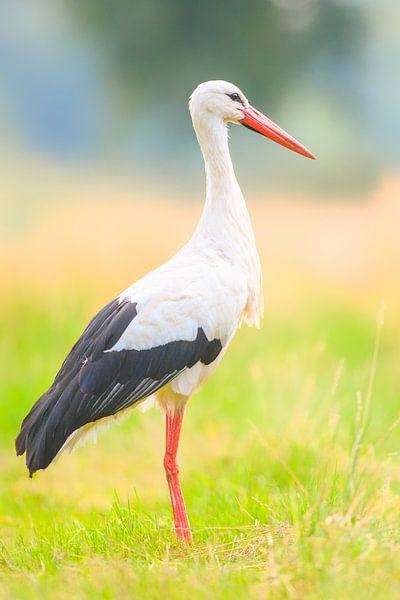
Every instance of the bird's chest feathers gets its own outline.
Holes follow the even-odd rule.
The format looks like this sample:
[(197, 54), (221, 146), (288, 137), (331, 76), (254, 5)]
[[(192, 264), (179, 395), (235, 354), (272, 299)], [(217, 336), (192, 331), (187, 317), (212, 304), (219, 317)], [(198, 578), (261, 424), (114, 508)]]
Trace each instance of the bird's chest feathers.
[(241, 299), (240, 322), (244, 320), (247, 325), (258, 327), (263, 311), (262, 275), (260, 262), (252, 229), (221, 232), (219, 239), (213, 238), (209, 239), (206, 247), (210, 264), (217, 263), (226, 264), (227, 276), (224, 285), (227, 299), (229, 293), (236, 293)]
[(214, 176), (210, 178), (205, 208), (195, 233), (191, 241), (196, 251), (203, 255), (208, 262), (223, 263), (230, 266), (231, 278), (228, 287), (234, 286), (242, 296), (243, 300), (240, 317), (240, 321), (244, 320), (249, 326), (258, 326), (263, 312), (262, 277), (260, 262), (250, 218), (244, 199), (234, 176), (223, 179)]

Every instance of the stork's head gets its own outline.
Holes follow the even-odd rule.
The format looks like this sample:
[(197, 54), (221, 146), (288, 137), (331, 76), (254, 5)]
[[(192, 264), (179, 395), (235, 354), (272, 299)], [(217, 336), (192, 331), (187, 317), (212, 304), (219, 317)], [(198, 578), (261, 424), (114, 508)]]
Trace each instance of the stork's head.
[(195, 128), (198, 129), (202, 124), (213, 121), (240, 124), (267, 137), (280, 144), (300, 154), (312, 159), (317, 158), (301, 144), (267, 117), (251, 106), (242, 91), (235, 85), (222, 80), (203, 82), (195, 89), (190, 98), (189, 108)]

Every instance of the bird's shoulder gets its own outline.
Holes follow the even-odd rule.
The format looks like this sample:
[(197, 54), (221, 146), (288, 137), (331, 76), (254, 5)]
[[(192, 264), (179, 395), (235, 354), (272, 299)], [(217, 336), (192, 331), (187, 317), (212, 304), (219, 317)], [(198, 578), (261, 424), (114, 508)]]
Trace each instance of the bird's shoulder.
[(141, 312), (140, 319), (136, 319), (136, 326), (145, 316), (160, 322), (173, 320), (175, 325), (188, 320), (193, 320), (207, 325), (207, 320), (211, 315), (218, 316), (220, 320), (225, 320), (233, 324), (240, 317), (247, 302), (248, 290), (248, 284), (246, 274), (234, 264), (217, 254), (209, 255), (205, 258), (201, 253), (189, 249), (185, 252), (179, 253), (169, 261), (139, 280), (122, 292), (121, 297), (126, 298), (136, 303)]

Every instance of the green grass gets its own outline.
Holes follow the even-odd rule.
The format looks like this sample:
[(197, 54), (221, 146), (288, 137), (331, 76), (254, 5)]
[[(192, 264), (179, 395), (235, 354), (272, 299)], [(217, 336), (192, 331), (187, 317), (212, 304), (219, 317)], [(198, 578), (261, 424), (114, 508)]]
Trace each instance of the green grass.
[(99, 437), (98, 444), (80, 449), (29, 481), (22, 461), (13, 455), (13, 440), (23, 416), (48, 383), (88, 317), (88, 306), (60, 297), (46, 300), (22, 299), (7, 303), (2, 309), (0, 383), (0, 528), (0, 598), (139, 598), (150, 599), (243, 598), (372, 599), (400, 597), (400, 465), (396, 453), (399, 444), (400, 344), (395, 320), (389, 314), (385, 326), (377, 332), (375, 314), (317, 300), (312, 307), (301, 301), (296, 311), (267, 314), (261, 332), (242, 329), (216, 374), (191, 402), (186, 415), (180, 453), (182, 483), (194, 533), (194, 545), (185, 547), (174, 539), (168, 496), (162, 469), (163, 419), (157, 408), (145, 414), (137, 412)]

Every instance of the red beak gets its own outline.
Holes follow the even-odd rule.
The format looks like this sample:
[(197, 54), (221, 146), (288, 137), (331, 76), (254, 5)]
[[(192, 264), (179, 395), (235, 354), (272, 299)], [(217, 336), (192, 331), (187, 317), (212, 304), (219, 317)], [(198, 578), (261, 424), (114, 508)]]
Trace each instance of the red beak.
[(289, 149), (311, 159), (316, 160), (316, 157), (300, 143), (277, 125), (274, 122), (251, 106), (241, 109), (245, 114), (245, 118), (239, 121), (244, 126), (261, 134)]

